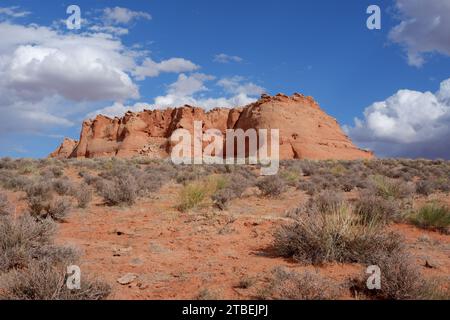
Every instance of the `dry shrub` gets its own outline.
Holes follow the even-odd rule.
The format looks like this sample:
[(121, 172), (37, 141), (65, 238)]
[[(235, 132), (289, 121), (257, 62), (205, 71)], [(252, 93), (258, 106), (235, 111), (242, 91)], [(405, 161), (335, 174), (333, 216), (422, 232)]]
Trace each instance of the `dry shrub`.
[(282, 194), (286, 189), (286, 182), (281, 178), (277, 175), (273, 176), (268, 176), (261, 179), (256, 183), (256, 185), (261, 191), (264, 196), (272, 197), (276, 197)]
[(37, 196), (48, 197), (51, 195), (52, 191), (52, 185), (50, 181), (42, 180), (44, 179), (40, 179), (38, 180), (33, 180), (31, 184), (30, 184), (26, 187), (25, 191), (28, 197)]
[(413, 258), (404, 251), (400, 250), (389, 255), (379, 255), (375, 257), (372, 265), (376, 265), (380, 268), (381, 274), (381, 288), (369, 290), (366, 284), (368, 278), (368, 274), (362, 274), (358, 279), (354, 279), (352, 289), (355, 291), (373, 299), (394, 300), (425, 299), (450, 299), (449, 285), (435, 279), (424, 279), (419, 270), (414, 264)]
[(66, 178), (64, 179), (54, 179), (52, 183), (53, 190), (58, 194), (62, 196), (64, 195), (68, 195), (72, 192), (74, 187), (72, 182), (71, 182)]
[(122, 176), (116, 177), (111, 180), (103, 180), (97, 184), (97, 188), (99, 193), (104, 199), (106, 204), (113, 206), (126, 204), (127, 205), (131, 205), (135, 203), (137, 196), (138, 190), (135, 178), (131, 175), (123, 174)]
[(297, 185), (297, 189), (304, 191), (309, 195), (311, 196), (313, 195), (320, 190), (316, 184), (311, 181), (301, 180)]
[(73, 190), (73, 196), (76, 198), (78, 205), (79, 208), (86, 208), (92, 200), (92, 191), (89, 186), (85, 183), (83, 182), (75, 188)]
[(253, 184), (252, 179), (248, 179), (240, 173), (235, 172), (228, 175), (225, 180), (219, 181), (219, 188), (216, 188), (216, 191), (211, 197), (214, 203), (218, 208), (222, 210), (226, 209), (230, 201), (236, 198), (241, 197), (245, 190)]
[(77, 254), (72, 248), (56, 246), (52, 242), (56, 226), (52, 219), (37, 220), (28, 215), (24, 214), (15, 219), (10, 216), (0, 216), (0, 299), (28, 300), (83, 299), (98, 299), (105, 298), (111, 290), (108, 285), (98, 281), (92, 281), (84, 276), (81, 283), (81, 290), (69, 290), (66, 285), (66, 267), (77, 262)]
[(20, 191), (25, 190), (28, 185), (32, 184), (32, 179), (28, 177), (17, 175), (10, 171), (1, 170), (0, 173), (0, 184), (6, 189), (16, 191)]
[(434, 181), (426, 180), (421, 180), (416, 183), (416, 187), (415, 192), (418, 194), (422, 195), (427, 196), (435, 192), (436, 187), (437, 189), (437, 185)]
[(30, 213), (31, 214), (38, 217), (46, 215), (51, 205), (52, 200), (53, 202), (52, 185), (50, 181), (46, 181), (42, 180), (35, 181), (31, 184), (27, 186), (25, 191), (27, 195), (26, 199), (29, 207)]
[(345, 201), (344, 196), (339, 192), (335, 190), (324, 190), (310, 199), (308, 202), (308, 206), (313, 210), (315, 210), (321, 213), (333, 212), (337, 210), (344, 205)]
[(5, 215), (10, 215), (13, 210), (13, 209), (6, 195), (7, 194), (0, 193), (0, 216)]
[(258, 280), (254, 277), (247, 276), (243, 276), (239, 281), (236, 287), (242, 289), (248, 289), (253, 286), (256, 282)]
[(0, 158), (0, 169), (10, 170), (14, 170), (17, 169), (17, 165), (15, 161), (12, 158), (8, 157), (2, 157), (4, 158)]
[(286, 269), (286, 268), (279, 267), (273, 270), (273, 277), (267, 288), (264, 288), (262, 294), (263, 298), (267, 298), (285, 300), (330, 300), (338, 298), (341, 294), (341, 288), (333, 280), (325, 278), (319, 274), (306, 271), (307, 272), (300, 273)]
[(370, 194), (369, 192), (361, 194), (360, 198), (355, 201), (354, 205), (355, 209), (355, 213), (362, 217), (363, 220), (368, 221), (376, 220), (382, 223), (387, 223), (398, 220), (400, 216), (400, 206), (395, 200), (391, 199), (386, 199), (382, 197)]
[(72, 207), (71, 202), (69, 198), (56, 198), (50, 203), (49, 207), (45, 211), (41, 213), (39, 217), (41, 218), (45, 218), (49, 217), (56, 221), (64, 221), (66, 217), (69, 213)]
[(87, 185), (94, 186), (100, 181), (101, 181), (101, 178), (88, 172), (84, 170), (83, 170), (79, 172), (79, 176), (83, 178), (84, 181)]
[(337, 191), (325, 190), (319, 193), (312, 196), (307, 202), (307, 203), (287, 212), (287, 217), (296, 219), (300, 215), (316, 213), (326, 213), (334, 211), (345, 204), (345, 200), (343, 194)]
[(162, 187), (165, 178), (164, 174), (158, 173), (157, 172), (153, 173), (143, 172), (144, 173), (140, 174), (136, 177), (136, 182), (139, 188), (139, 193), (143, 196), (156, 192)]
[(14, 219), (10, 216), (0, 216), (0, 271), (6, 271), (15, 268), (21, 268), (27, 265), (31, 259), (35, 258), (43, 254), (43, 249), (51, 245), (51, 241), (55, 231), (55, 224), (49, 219), (38, 221), (26, 214)]
[(347, 263), (357, 262), (362, 263), (369, 261), (375, 254), (388, 254), (401, 248), (401, 240), (396, 234), (384, 232), (376, 221), (362, 221), (360, 217), (352, 212), (348, 206), (344, 205), (331, 212), (325, 213), (314, 212), (307, 214), (301, 215), (293, 223), (283, 226), (275, 232), (274, 249), (280, 256), (291, 257), (298, 262), (315, 264), (315, 265), (333, 261)]
[(44, 178), (49, 180), (50, 179), (59, 178), (63, 176), (64, 172), (62, 168), (57, 166), (49, 166), (51, 167), (47, 167), (42, 170), (41, 169), (40, 175)]
[(219, 288), (219, 290), (213, 290), (205, 288), (206, 289), (201, 289), (194, 299), (199, 300), (221, 300), (222, 292)]
[(56, 221), (64, 221), (67, 216), (70, 212), (71, 208), (71, 203), (70, 199), (65, 197), (61, 198), (54, 198), (51, 194), (50, 196), (40, 195), (33, 196), (28, 196), (27, 201), (29, 206), (30, 214), (35, 217), (43, 219), (47, 218), (51, 218)]
[(67, 279), (66, 268), (66, 264), (55, 264), (51, 261), (45, 260), (32, 262), (26, 269), (20, 270), (15, 269), (1, 276), (0, 281), (2, 289), (0, 292), (0, 299), (15, 300), (99, 300), (104, 299), (110, 294), (111, 290), (110, 286), (105, 283), (98, 281), (93, 281), (89, 279), (83, 278), (81, 282), (81, 288), (72, 290), (68, 289), (66, 283)]
[(211, 196), (212, 199), (215, 205), (221, 210), (225, 210), (228, 206), (229, 202), (233, 199), (236, 198), (236, 193), (230, 188), (226, 188), (218, 191)]

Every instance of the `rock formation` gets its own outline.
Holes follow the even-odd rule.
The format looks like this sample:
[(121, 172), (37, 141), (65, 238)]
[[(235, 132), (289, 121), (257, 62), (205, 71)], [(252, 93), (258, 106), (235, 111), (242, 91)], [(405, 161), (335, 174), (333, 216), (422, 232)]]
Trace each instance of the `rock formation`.
[(64, 140), (58, 148), (53, 152), (49, 155), (49, 157), (56, 158), (69, 158), (74, 150), (78, 143), (78, 141), (69, 138), (65, 138)]
[(136, 113), (128, 112), (121, 118), (111, 118), (101, 115), (92, 120), (87, 120), (83, 123), (79, 142), (67, 138), (50, 156), (57, 158), (84, 157), (88, 158), (101, 157), (122, 157), (145, 156), (153, 158), (164, 158), (169, 157), (171, 148), (170, 139), (171, 134), (177, 129), (182, 128), (193, 131), (194, 121), (202, 121), (204, 131), (211, 128), (218, 129), (224, 133), (226, 129), (280, 129), (280, 159), (365, 159), (373, 157), (373, 153), (359, 149), (353, 145), (350, 139), (344, 134), (336, 120), (325, 113), (312, 98), (297, 93), (289, 97), (282, 94), (274, 96), (263, 95), (256, 102), (241, 108), (228, 109), (224, 108), (217, 108), (209, 111), (196, 107), (186, 106), (161, 110), (146, 110)]

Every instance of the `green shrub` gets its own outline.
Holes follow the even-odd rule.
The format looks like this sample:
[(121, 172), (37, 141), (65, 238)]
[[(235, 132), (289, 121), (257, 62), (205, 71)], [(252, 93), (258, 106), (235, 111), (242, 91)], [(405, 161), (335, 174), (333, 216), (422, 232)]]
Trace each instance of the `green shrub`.
[(401, 199), (405, 198), (409, 196), (413, 193), (413, 187), (400, 180), (396, 180), (385, 177), (386, 176), (377, 175), (373, 176), (371, 180), (373, 193), (385, 199)]
[(201, 182), (194, 182), (184, 186), (179, 195), (179, 204), (178, 206), (179, 210), (184, 211), (194, 208), (198, 207), (206, 198), (209, 192), (208, 188), (206, 184)]
[(280, 172), (280, 177), (285, 180), (286, 184), (290, 186), (297, 186), (298, 183), (302, 175), (301, 170), (300, 172), (295, 170), (284, 170)]
[(412, 223), (419, 227), (427, 229), (432, 229), (444, 232), (447, 232), (450, 225), (450, 208), (446, 205), (441, 204), (437, 203), (429, 203), (422, 207), (416, 212), (411, 215), (410, 220)]

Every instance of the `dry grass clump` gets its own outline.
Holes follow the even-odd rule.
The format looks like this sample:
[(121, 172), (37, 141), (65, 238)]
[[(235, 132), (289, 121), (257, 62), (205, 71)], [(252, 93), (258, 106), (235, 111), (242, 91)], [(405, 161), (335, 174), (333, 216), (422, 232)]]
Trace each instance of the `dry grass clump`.
[(292, 169), (285, 169), (280, 172), (280, 177), (285, 180), (286, 184), (289, 186), (296, 187), (298, 184), (302, 175), (303, 175), (302, 171), (300, 169), (296, 170)]
[(436, 230), (445, 233), (449, 231), (450, 223), (450, 209), (447, 205), (438, 203), (437, 202), (433, 202), (425, 205), (411, 215), (409, 219), (411, 223), (421, 228), (428, 229)]
[(198, 207), (207, 197), (210, 191), (207, 185), (203, 182), (196, 181), (198, 182), (192, 182), (184, 186), (179, 194), (179, 200), (178, 209), (181, 211), (186, 211)]
[(262, 178), (258, 181), (257, 180), (256, 185), (261, 191), (264, 196), (272, 197), (276, 197), (281, 195), (286, 189), (286, 182), (281, 178), (277, 175), (273, 176), (269, 176)]
[[(212, 176), (205, 180), (192, 182), (185, 185), (181, 190), (179, 194), (179, 199), (178, 210), (183, 211), (192, 209), (197, 208), (203, 204), (210, 196), (214, 200), (220, 200), (219, 196), (225, 188), (227, 184), (227, 180), (221, 176)], [(228, 200), (227, 198), (222, 201)]]
[(402, 199), (406, 198), (411, 195), (414, 191), (414, 187), (412, 185), (402, 182), (404, 181), (391, 179), (381, 175), (377, 175), (372, 177), (371, 181), (371, 185), (370, 187), (374, 194), (381, 197), (385, 199)]
[(210, 198), (220, 209), (225, 209), (227, 202), (237, 195), (235, 193), (228, 195), (225, 193), (230, 192), (231, 182), (232, 180), (228, 179), (225, 175), (220, 175), (214, 174), (203, 179), (189, 183), (183, 186), (179, 194), (178, 210), (185, 211), (198, 207)]
[(348, 205), (343, 205), (331, 211), (325, 213), (321, 212), (312, 212), (300, 215), (294, 222), (283, 226), (275, 232), (274, 249), (281, 256), (292, 258), (298, 262), (316, 265), (334, 261), (345, 263), (364, 263), (370, 261), (374, 255), (389, 254), (399, 249), (402, 242), (397, 234), (384, 232), (377, 221), (363, 221), (361, 217), (354, 213)]
[(325, 278), (317, 273), (307, 272), (300, 273), (286, 269), (286, 268), (279, 267), (273, 270), (273, 277), (267, 287), (260, 292), (261, 298), (268, 299), (291, 300), (329, 300), (336, 299), (342, 294), (342, 288), (332, 280)]

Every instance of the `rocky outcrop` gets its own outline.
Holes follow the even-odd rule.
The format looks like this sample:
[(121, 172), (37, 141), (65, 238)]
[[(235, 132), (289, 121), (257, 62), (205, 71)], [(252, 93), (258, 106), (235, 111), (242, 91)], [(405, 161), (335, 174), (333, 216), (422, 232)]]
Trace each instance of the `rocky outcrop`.
[(65, 138), (64, 140), (58, 148), (53, 152), (49, 155), (49, 157), (54, 158), (60, 158), (64, 159), (65, 158), (69, 158), (74, 150), (78, 143), (78, 141), (69, 138)]
[(169, 156), (171, 148), (169, 140), (172, 133), (177, 129), (182, 128), (193, 131), (194, 121), (203, 121), (203, 131), (214, 128), (224, 133), (226, 129), (280, 129), (280, 159), (362, 159), (374, 157), (371, 152), (356, 148), (348, 137), (344, 134), (336, 120), (325, 113), (313, 99), (300, 94), (289, 96), (279, 94), (275, 96), (262, 95), (258, 101), (242, 108), (229, 109), (219, 108), (208, 111), (198, 107), (186, 106), (161, 110), (146, 110), (136, 113), (128, 112), (121, 118), (117, 117), (113, 119), (100, 115), (92, 120), (88, 120), (83, 123), (79, 142), (69, 139), (65, 139), (62, 145), (49, 156), (58, 158), (79, 157), (93, 158), (98, 157), (122, 157), (145, 156), (153, 158), (165, 158)]

